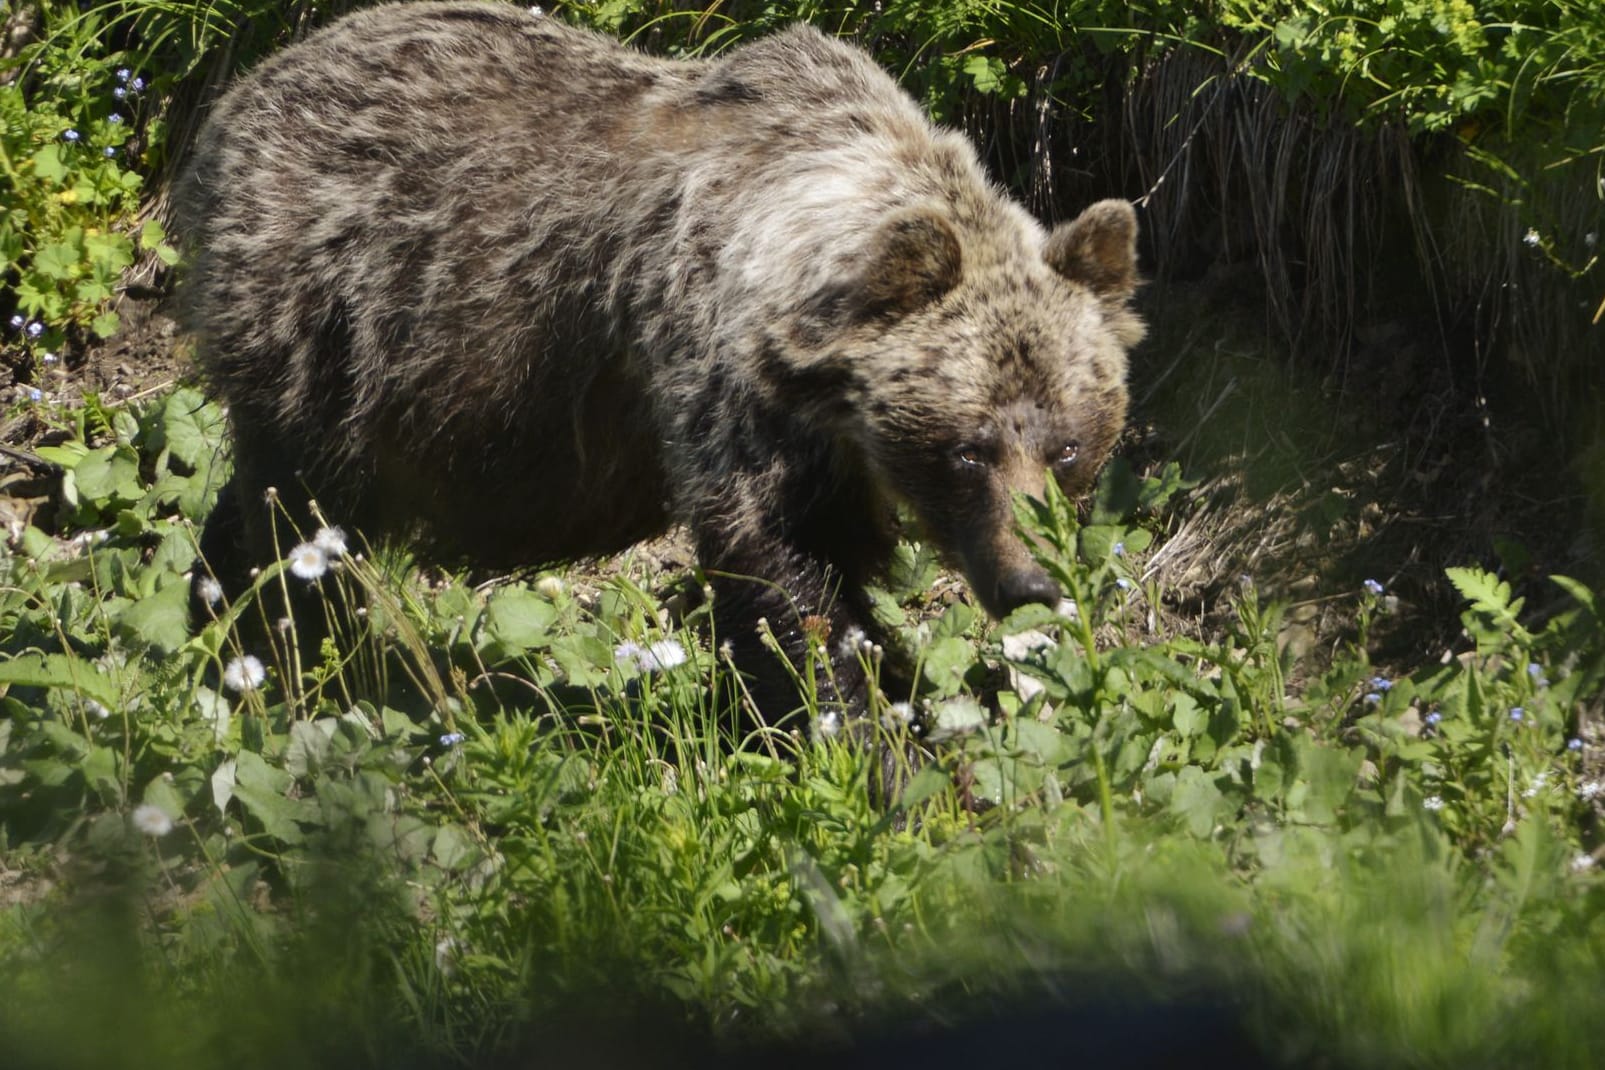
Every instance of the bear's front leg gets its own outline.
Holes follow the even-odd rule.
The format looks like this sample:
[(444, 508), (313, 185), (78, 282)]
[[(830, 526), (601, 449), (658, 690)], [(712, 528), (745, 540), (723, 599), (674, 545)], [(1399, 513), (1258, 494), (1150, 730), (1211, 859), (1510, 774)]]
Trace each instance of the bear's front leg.
[(839, 733), (873, 755), (870, 795), (882, 806), (894, 801), (912, 773), (929, 760), (903, 725), (882, 725), (889, 700), (908, 699), (912, 689), (896, 668), (869, 659), (865, 648), (876, 635), (863, 583), (869, 569), (890, 553), (891, 536), (859, 502), (847, 507), (803, 514), (826, 518), (819, 531), (801, 523), (786, 528), (776, 522), (763, 537), (711, 531), (698, 539), (699, 558), (713, 588), (714, 639), (740, 674), (759, 724), (743, 723), (743, 733), (761, 727)]
[(856, 592), (844, 589), (842, 574), (832, 566), (777, 538), (733, 547), (708, 545), (711, 540), (699, 540), (699, 558), (713, 588), (714, 639), (741, 674), (759, 721), (767, 726), (793, 728), (809, 712), (810, 698), (815, 701), (820, 718), (848, 723), (867, 716), (872, 704), (870, 685), (855, 640), (864, 634), (863, 619), (853, 604)]

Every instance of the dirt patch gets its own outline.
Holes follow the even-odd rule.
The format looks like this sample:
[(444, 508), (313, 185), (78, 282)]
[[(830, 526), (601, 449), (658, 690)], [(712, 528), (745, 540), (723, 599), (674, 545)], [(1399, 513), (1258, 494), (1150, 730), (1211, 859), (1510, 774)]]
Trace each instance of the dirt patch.
[(1492, 390), (1455, 380), (1450, 349), (1476, 340), (1446, 338), (1427, 309), (1353, 324), (1357, 344), (1340, 360), (1289, 344), (1266, 326), (1262, 283), (1225, 269), (1189, 283), (1164, 285), (1145, 295), (1153, 334), (1133, 362), (1134, 418), (1127, 455), (1140, 470), (1173, 459), (1200, 484), (1164, 519), (1168, 527), (1146, 569), (1166, 593), (1165, 616), (1190, 633), (1221, 634), (1234, 589), (1251, 581), (1263, 598), (1290, 602), (1288, 636), (1301, 653), (1327, 651), (1351, 630), (1362, 583), (1372, 578), (1386, 587), (1390, 612), (1371, 634), (1378, 663), (1415, 667), (1460, 643), (1460, 597), (1443, 573), (1446, 567), (1471, 565), (1501, 572), (1540, 616), (1569, 602), (1546, 577), (1558, 571), (1591, 581), (1599, 573), (1598, 535), (1581, 522), (1586, 510), (1585, 488), (1549, 454), (1533, 414), (1510, 404), (1491, 408), (1481, 395)]
[[(113, 307), (122, 321), (117, 333), (108, 340), (89, 340), (70, 346), (64, 358), (42, 362), (33, 367), (12, 365), (11, 372), (19, 400), (33, 400), (31, 390), (41, 390), (40, 401), (70, 407), (80, 403), (84, 393), (97, 394), (104, 402), (130, 402), (153, 396), (194, 376), (190, 359), (173, 320), (164, 312), (159, 298), (122, 296)], [(20, 445), (8, 423), (8, 434), (1, 440), (10, 445)]]
[(0, 419), (0, 445), (9, 448), (0, 477), (13, 473), (28, 460), (16, 456), (49, 435), (54, 426), (48, 415), (54, 409), (80, 407), (89, 394), (108, 404), (136, 402), (159, 394), (194, 377), (189, 353), (172, 318), (165, 313), (160, 298), (151, 290), (151, 296), (121, 296), (113, 307), (121, 319), (119, 330), (111, 339), (71, 338), (63, 354), (42, 354), (32, 360), (18, 347), (0, 347), (0, 383), (13, 403)]

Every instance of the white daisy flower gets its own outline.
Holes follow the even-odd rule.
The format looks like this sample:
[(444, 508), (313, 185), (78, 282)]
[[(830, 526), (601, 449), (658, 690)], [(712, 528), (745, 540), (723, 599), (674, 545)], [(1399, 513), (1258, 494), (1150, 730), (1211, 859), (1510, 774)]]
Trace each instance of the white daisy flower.
[(688, 656), (684, 648), (678, 640), (671, 638), (653, 642), (642, 657), (642, 667), (651, 670), (666, 670), (675, 668), (686, 663)]
[(145, 835), (157, 838), (164, 836), (173, 829), (173, 821), (162, 809), (152, 804), (145, 803), (135, 808), (131, 816), (132, 823), (137, 830)]
[(444, 976), (451, 977), (455, 972), (463, 950), (462, 943), (454, 937), (447, 936), (436, 942), (434, 953), (434, 958), (437, 969)]
[(682, 645), (676, 639), (665, 639), (653, 643), (646, 647), (629, 640), (619, 644), (614, 649), (615, 660), (622, 664), (633, 666), (646, 673), (671, 669), (686, 663), (688, 656)]
[(225, 667), (223, 677), (223, 685), (238, 694), (256, 690), (265, 681), (265, 670), (259, 659), (252, 654), (232, 659)]
[(207, 606), (217, 606), (223, 599), (223, 590), (219, 581), (210, 576), (204, 576), (196, 584), (196, 593)]
[(303, 580), (312, 581), (321, 578), (328, 569), (329, 555), (325, 549), (314, 542), (303, 542), (292, 549), (287, 559), (291, 573)]
[(889, 704), (882, 715), (882, 724), (889, 729), (895, 729), (912, 725), (915, 719), (915, 713), (910, 703), (901, 701)]
[(347, 552), (347, 545), (344, 533), (339, 527), (326, 526), (320, 528), (315, 532), (312, 543), (323, 551), (328, 558), (332, 559), (344, 556)]

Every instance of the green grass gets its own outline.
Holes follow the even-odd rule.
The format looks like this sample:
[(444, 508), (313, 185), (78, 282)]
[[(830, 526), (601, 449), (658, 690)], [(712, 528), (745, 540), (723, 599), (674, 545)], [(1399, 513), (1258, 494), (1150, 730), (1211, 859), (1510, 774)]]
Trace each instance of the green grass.
[[(74, 435), (49, 453), (69, 469), (60, 538), (33, 528), (1, 562), (0, 828), (16, 903), (0, 914), (0, 1031), (29, 1066), (277, 1064), (458, 1065), (563, 1048), (593, 1058), (666, 1058), (671, 1048), (725, 1058), (784, 1042), (820, 1051), (936, 1026), (1027, 1036), (1040, 1016), (1136, 1022), (1130, 1034), (1087, 1039), (1140, 1053), (1151, 1021), (1186, 1022), (1286, 1063), (1586, 1066), (1600, 1007), (1603, 885), (1585, 849), (1586, 795), (1575, 719), (1605, 672), (1595, 596), (1567, 580), (1574, 609), (1539, 626), (1495, 577), (1457, 571), (1470, 640), (1461, 658), (1379, 679), (1362, 642), (1387, 593), (1352, 591), (1358, 631), (1320, 673), (1277, 648), (1283, 609), (1243, 587), (1231, 629), (1216, 641), (1137, 636), (1147, 598), (1141, 563), (1181, 481), (1173, 467), (1143, 478), (1116, 464), (1084, 523), (1058, 498), (1021, 509), (1080, 614), (1023, 613), (997, 627), (958, 605), (933, 618), (922, 604), (935, 565), (909, 544), (879, 610), (919, 662), (936, 757), (890, 813), (869, 804), (867, 753), (828, 734), (735, 744), (722, 728), (740, 694), (694, 616), (668, 630), (649, 575), (424, 586), (406, 570), (348, 550), (318, 582), (360, 589), (369, 609), (303, 661), (290, 639), (253, 649), (265, 668), (258, 688), (222, 685), (260, 592), (305, 579), (267, 561), (255, 592), (191, 635), (181, 594), (194, 561), (193, 518), (207, 506), (222, 421), (190, 391), (139, 411), (79, 409)], [(648, 671), (625, 644), (675, 643), (684, 663)], [(992, 718), (969, 696), (1014, 670)], [(958, 785), (995, 806), (976, 813), (962, 807)], [(110, 1030), (84, 1031), (82, 1015), (115, 1014)]]

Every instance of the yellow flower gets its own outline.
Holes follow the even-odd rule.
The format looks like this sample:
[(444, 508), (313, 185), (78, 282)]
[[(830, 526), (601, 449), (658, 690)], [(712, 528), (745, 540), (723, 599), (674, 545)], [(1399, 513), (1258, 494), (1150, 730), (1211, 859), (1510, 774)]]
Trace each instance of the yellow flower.
[(64, 204), (75, 204), (79, 199), (79, 195), (76, 189), (71, 189), (60, 192), (57, 196), (58, 200)]

